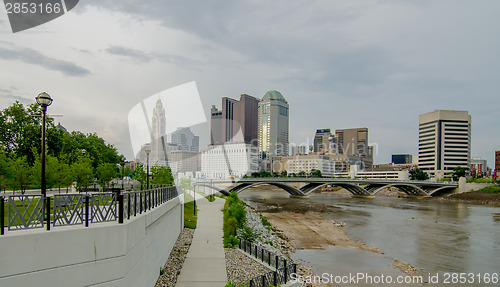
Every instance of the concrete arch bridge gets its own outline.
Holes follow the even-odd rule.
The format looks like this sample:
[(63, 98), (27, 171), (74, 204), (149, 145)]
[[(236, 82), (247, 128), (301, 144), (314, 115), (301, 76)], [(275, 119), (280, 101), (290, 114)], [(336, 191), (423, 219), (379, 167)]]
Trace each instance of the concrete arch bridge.
[[(211, 188), (227, 196), (232, 192), (239, 193), (251, 187), (267, 184), (278, 187), (286, 191), (293, 197), (306, 197), (314, 191), (324, 186), (330, 185), (342, 187), (352, 193), (353, 196), (360, 196), (367, 197), (374, 196), (380, 191), (386, 188), (393, 187), (409, 195), (416, 196), (431, 196), (452, 191), (458, 188), (458, 183), (450, 183), (423, 181), (402, 180), (355, 179), (334, 178), (248, 178), (237, 181), (196, 181), (195, 186), (201, 186)], [(300, 183), (304, 185), (301, 188), (291, 185), (294, 183)]]

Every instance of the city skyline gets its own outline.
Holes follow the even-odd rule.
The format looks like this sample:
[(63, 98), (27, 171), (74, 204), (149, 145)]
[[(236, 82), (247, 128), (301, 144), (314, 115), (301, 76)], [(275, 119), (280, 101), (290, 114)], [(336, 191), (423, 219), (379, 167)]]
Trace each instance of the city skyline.
[[(137, 103), (155, 93), (193, 80), (197, 82), (206, 117), (209, 118), (209, 107), (224, 97), (234, 98), (243, 93), (261, 98), (267, 90), (276, 89), (285, 94), (290, 106), (290, 143), (299, 144), (314, 137), (314, 131), (321, 128), (342, 129), (365, 126), (370, 129), (370, 142), (379, 144), (375, 163), (389, 162), (392, 154), (408, 153), (416, 156), (418, 147), (418, 115), (439, 109), (467, 110), (472, 117), (472, 156), (486, 159), (491, 168), (499, 141), (496, 117), (500, 102), (497, 96), (495, 76), (500, 66), (498, 57), (493, 57), (500, 46), (500, 40), (491, 36), (500, 22), (495, 13), (500, 7), (500, 3), (441, 2), (437, 3), (402, 3), (383, 1), (356, 3), (312, 3), (291, 5), (285, 2), (262, 4), (232, 3), (224, 7), (206, 4), (162, 5), (155, 1), (150, 4), (159, 9), (147, 10), (149, 4), (138, 1), (123, 3), (90, 0), (81, 3), (65, 16), (28, 31), (12, 34), (4, 10), (0, 13), (0, 58), (2, 82), (0, 86), (0, 107), (5, 108), (17, 99), (24, 104), (33, 103), (37, 94), (45, 90), (54, 100), (47, 113), (65, 115), (58, 120), (68, 129), (97, 134), (116, 146), (129, 159), (133, 158), (127, 127), (127, 113)], [(205, 146), (209, 140), (206, 126), (192, 131), (200, 136), (200, 146)], [(247, 15), (249, 21), (244, 21), (237, 15)]]

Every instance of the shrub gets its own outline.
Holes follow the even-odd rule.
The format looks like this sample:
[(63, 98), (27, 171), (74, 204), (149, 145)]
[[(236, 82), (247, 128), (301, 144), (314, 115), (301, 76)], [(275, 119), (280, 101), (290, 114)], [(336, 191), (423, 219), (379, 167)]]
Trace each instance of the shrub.
[(256, 232), (255, 230), (247, 226), (244, 226), (238, 230), (238, 237), (250, 242), (254, 242), (259, 238), (261, 234)]
[(235, 238), (238, 229), (243, 227), (246, 220), (246, 212), (244, 203), (238, 199), (236, 193), (231, 193), (227, 198), (223, 210), (223, 219), (224, 241), (224, 245), (228, 247), (232, 246), (231, 236), (237, 241)]

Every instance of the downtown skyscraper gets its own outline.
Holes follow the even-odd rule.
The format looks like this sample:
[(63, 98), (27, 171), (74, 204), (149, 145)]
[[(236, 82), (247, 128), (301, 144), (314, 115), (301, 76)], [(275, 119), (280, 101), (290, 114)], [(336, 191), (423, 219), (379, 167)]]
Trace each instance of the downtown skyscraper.
[(440, 178), (451, 176), (454, 168), (458, 167), (462, 167), (468, 170), (470, 166), (471, 158), (471, 117), (467, 111), (437, 110), (432, 112), (420, 115), (419, 120), (419, 148), (418, 167), (427, 172), (433, 177)]
[(280, 92), (274, 90), (267, 92), (259, 103), (258, 108), (258, 138), (259, 142), (258, 146), (261, 157), (264, 160), (269, 159), (274, 156), (287, 156), (289, 147), (289, 106), (286, 100)]
[[(257, 121), (259, 100), (256, 98), (246, 94), (242, 94), (239, 101), (231, 98), (226, 97), (222, 98), (222, 106), (220, 110), (215, 106), (212, 106), (211, 113), (211, 139), (210, 143), (213, 145), (221, 144), (229, 142), (241, 142), (257, 144), (258, 134)], [(238, 134), (241, 130), (241, 137), (237, 137)]]

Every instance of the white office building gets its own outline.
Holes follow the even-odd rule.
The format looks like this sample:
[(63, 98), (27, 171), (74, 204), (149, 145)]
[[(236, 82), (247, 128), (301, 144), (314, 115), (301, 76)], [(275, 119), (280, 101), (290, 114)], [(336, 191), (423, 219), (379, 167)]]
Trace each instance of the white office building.
[(453, 169), (459, 166), (469, 170), (471, 159), (470, 155), (471, 147), (471, 117), (467, 111), (437, 110), (432, 112), (420, 115), (419, 124), (419, 144), (418, 167), (423, 170), (429, 173), (431, 177), (439, 178), (448, 177), (453, 173)]
[(210, 145), (207, 150), (202, 152), (201, 157), (201, 173), (205, 178), (212, 179), (221, 179), (240, 178), (253, 172), (259, 172), (258, 149), (250, 144), (240, 143), (227, 143), (222, 145)]

